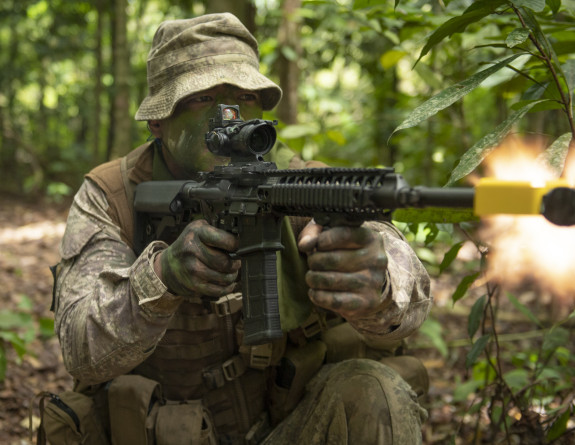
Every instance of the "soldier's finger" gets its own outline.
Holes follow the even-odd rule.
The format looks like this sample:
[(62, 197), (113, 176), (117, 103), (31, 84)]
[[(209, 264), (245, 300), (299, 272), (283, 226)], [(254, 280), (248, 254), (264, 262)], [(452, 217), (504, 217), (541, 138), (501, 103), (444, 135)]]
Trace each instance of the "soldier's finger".
[(318, 237), (324, 228), (313, 221), (310, 221), (304, 228), (300, 233), (298, 240), (298, 247), (301, 252), (307, 253), (312, 252), (316, 248)]
[(337, 226), (323, 231), (318, 235), (317, 248), (319, 250), (325, 251), (337, 249), (355, 249), (363, 247), (375, 241), (378, 234), (375, 232), (367, 228), (361, 227)]

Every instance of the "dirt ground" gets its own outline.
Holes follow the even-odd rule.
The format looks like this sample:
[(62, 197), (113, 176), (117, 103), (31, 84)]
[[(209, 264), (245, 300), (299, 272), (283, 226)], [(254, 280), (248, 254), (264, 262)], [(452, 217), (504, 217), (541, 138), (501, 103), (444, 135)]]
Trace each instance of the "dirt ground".
[[(63, 233), (68, 204), (57, 205), (38, 202), (20, 202), (15, 199), (2, 197), (0, 203), (0, 311), (7, 311), (31, 313), (34, 320), (53, 319), (50, 310), (52, 281), (49, 266), (56, 264), (58, 260), (58, 244)], [(7, 358), (6, 378), (0, 385), (0, 443), (8, 445), (33, 443), (28, 440), (28, 408), (37, 394), (42, 391), (58, 392), (71, 386), (71, 379), (63, 367), (57, 339), (53, 336), (44, 340), (35, 339), (26, 347), (27, 352), (21, 360), (12, 347), (5, 340), (4, 345)], [(37, 422), (37, 410), (33, 418)]]
[[(8, 197), (0, 197), (0, 311), (25, 312), (32, 315), (35, 320), (53, 319), (50, 310), (52, 281), (49, 266), (58, 262), (58, 245), (64, 230), (68, 203), (50, 204), (40, 201), (21, 202)], [(452, 402), (454, 388), (468, 376), (464, 365), (466, 349), (465, 345), (468, 309), (463, 305), (453, 307), (449, 300), (458, 281), (443, 274), (441, 279), (434, 279), (433, 288), (436, 299), (434, 315), (441, 323), (448, 338), (457, 346), (450, 351), (449, 358), (443, 358), (420, 334), (411, 339), (412, 353), (422, 358), (430, 374), (430, 391), (426, 404), (430, 417), (424, 428), (424, 444), (447, 444), (461, 431), (455, 444), (470, 443), (465, 436), (465, 420)], [(27, 351), (21, 359), (8, 342), (4, 341), (7, 360), (5, 380), (0, 382), (0, 444), (13, 445), (28, 445), (36, 442), (30, 440), (28, 430), (30, 405), (34, 408), (32, 418), (35, 428), (39, 422), (36, 395), (42, 391), (57, 392), (71, 388), (72, 381), (63, 366), (57, 341), (53, 335), (43, 339), (36, 335), (34, 340), (26, 346)], [(514, 316), (510, 315), (509, 331), (515, 331)]]

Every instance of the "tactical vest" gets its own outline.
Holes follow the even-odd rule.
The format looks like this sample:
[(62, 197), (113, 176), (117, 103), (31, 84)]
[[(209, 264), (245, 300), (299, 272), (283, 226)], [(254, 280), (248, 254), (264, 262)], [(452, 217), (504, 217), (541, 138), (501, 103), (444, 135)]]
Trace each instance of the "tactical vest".
[[(211, 413), (216, 430), (231, 439), (243, 437), (265, 408), (265, 397), (270, 365), (277, 364), (283, 352), (284, 341), (253, 347), (240, 347), (241, 329), (241, 293), (226, 296), (206, 307), (200, 300), (183, 302), (172, 319), (165, 334), (152, 355), (131, 372), (161, 383), (164, 397), (170, 400), (192, 400), (201, 399)], [(144, 181), (152, 180), (152, 168), (154, 152), (153, 141), (137, 148), (124, 157), (96, 167), (87, 176), (105, 192), (109, 206), (107, 211), (110, 217), (120, 228), (123, 241), (133, 248), (133, 198), (136, 185)], [(301, 167), (296, 158), (290, 165)]]
[[(273, 424), (281, 421), (298, 403), (305, 390), (305, 385), (324, 363), (360, 357), (379, 359), (395, 352), (370, 348), (356, 331), (338, 316), (313, 311), (308, 319), (275, 343), (249, 347), (242, 345), (241, 293), (228, 295), (207, 305), (198, 299), (182, 303), (152, 355), (131, 372), (161, 383), (164, 398), (174, 401), (195, 400), (201, 399), (211, 414), (220, 442), (243, 443), (247, 432), (256, 424), (261, 413), (268, 409)], [(136, 184), (152, 179), (154, 144), (149, 142), (132, 151), (125, 157), (96, 167), (86, 176), (98, 184), (105, 193), (109, 204), (108, 215), (120, 227), (122, 240), (133, 248), (133, 201)], [(285, 270), (290, 273), (278, 273), (278, 286), (282, 277), (287, 275), (285, 286), (304, 293), (302, 272), (293, 273), (298, 264), (289, 264)], [(297, 157), (283, 157), (284, 168), (324, 167), (322, 163), (304, 162)], [(297, 232), (305, 221), (289, 219)]]

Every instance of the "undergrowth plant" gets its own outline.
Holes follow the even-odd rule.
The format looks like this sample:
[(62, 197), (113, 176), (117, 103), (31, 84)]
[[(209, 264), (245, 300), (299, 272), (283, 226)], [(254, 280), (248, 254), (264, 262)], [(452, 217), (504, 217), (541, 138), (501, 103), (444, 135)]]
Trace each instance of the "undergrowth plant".
[(39, 318), (34, 315), (33, 310), (33, 303), (27, 296), (21, 295), (17, 308), (13, 310), (0, 310), (0, 384), (5, 380), (8, 361), (8, 348), (12, 348), (16, 353), (16, 359), (19, 364), (23, 357), (30, 352), (29, 347), (32, 342), (38, 338), (47, 338), (53, 335), (53, 319), (49, 318)]
[[(473, 34), (473, 28), (490, 24), (500, 32), (484, 41), (477, 41), (471, 50), (486, 50), (491, 57), (468, 78), (448, 87), (421, 104), (392, 133), (416, 126), (459, 101), (503, 70), (512, 73), (507, 83), (522, 85), (518, 90), (508, 89), (505, 101), (508, 108), (501, 121), (466, 150), (452, 172), (446, 185), (453, 185), (479, 169), (485, 157), (512, 132), (530, 133), (529, 117), (535, 113), (549, 113), (558, 111), (563, 121), (564, 132), (557, 134), (545, 133), (547, 144), (543, 157), (558, 176), (562, 174), (568, 152), (575, 139), (574, 106), (575, 74), (575, 59), (570, 50), (575, 44), (575, 2), (556, 0), (481, 0), (473, 2), (447, 2), (469, 5), (453, 15), (430, 34), (415, 63), (421, 63), (429, 53), (456, 35)], [(575, 313), (550, 325), (535, 314), (515, 296), (505, 292), (495, 283), (487, 281), (482, 285), (485, 293), (472, 304), (467, 322), (469, 349), (465, 362), (469, 377), (455, 389), (454, 400), (459, 406), (461, 416), (475, 416), (474, 443), (518, 443), (528, 437), (533, 444), (559, 443), (575, 429), (573, 418), (575, 411), (575, 354), (573, 348), (573, 324)], [(530, 342), (523, 342), (521, 349), (509, 341), (499, 318), (499, 307), (506, 298), (533, 328), (521, 335)], [(489, 247), (473, 240), (481, 259), (478, 270), (465, 274), (451, 298), (454, 305), (467, 296), (469, 288), (485, 278), (485, 265), (489, 258)], [(439, 325), (431, 320), (422, 330), (445, 357), (448, 352)], [(448, 269), (455, 260), (463, 242), (459, 242), (448, 251), (439, 267), (440, 272)], [(426, 223), (427, 244), (431, 243), (440, 231), (434, 225)], [(421, 220), (413, 220), (406, 228), (416, 233)], [(476, 235), (472, 229), (464, 234), (472, 241)], [(403, 214), (402, 220), (408, 221), (414, 214)], [(441, 214), (437, 221), (445, 221), (445, 214)], [(454, 432), (452, 439), (453, 444), (459, 432)], [(408, 2), (396, 1), (396, 7)]]

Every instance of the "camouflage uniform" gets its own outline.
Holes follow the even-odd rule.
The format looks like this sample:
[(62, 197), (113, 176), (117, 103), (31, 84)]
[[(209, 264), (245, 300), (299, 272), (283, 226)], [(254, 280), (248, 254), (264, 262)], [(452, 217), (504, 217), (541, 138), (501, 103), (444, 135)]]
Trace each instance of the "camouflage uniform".
[[(77, 193), (70, 211), (60, 253), (62, 258), (55, 290), (56, 301), (55, 324), (67, 369), (83, 387), (105, 383), (121, 375), (133, 373), (164, 380), (166, 398), (178, 400), (201, 399), (219, 420), (215, 422), (218, 440), (241, 444), (248, 429), (265, 409), (270, 382), (276, 377), (273, 366), (256, 367), (244, 372), (235, 387), (242, 395), (230, 402), (227, 391), (218, 396), (219, 386), (211, 388), (202, 377), (202, 369), (190, 367), (190, 389), (170, 388), (170, 375), (157, 370), (148, 372), (146, 367), (154, 358), (166, 339), (175, 338), (177, 320), (184, 319), (187, 325), (191, 322), (203, 337), (192, 345), (183, 345), (188, 360), (196, 354), (201, 358), (221, 349), (212, 361), (220, 362), (237, 354), (239, 346), (235, 329), (239, 314), (224, 328), (213, 328), (213, 313), (198, 299), (187, 299), (171, 294), (154, 272), (153, 261), (156, 254), (167, 247), (163, 241), (153, 242), (137, 257), (125, 237), (126, 228), (111, 216), (110, 204), (114, 198), (105, 192), (89, 176)], [(393, 367), (371, 360), (329, 352), (329, 346), (321, 360), (326, 363), (309, 383), (302, 401), (290, 412), (275, 420), (280, 423), (266, 440), (265, 444), (322, 443), (416, 443), (421, 440), (420, 425), (426, 415), (417, 402), (417, 396)], [(367, 317), (348, 321), (363, 347), (361, 357), (382, 358), (372, 351), (385, 351), (392, 355), (403, 339), (418, 329), (430, 310), (431, 300), (428, 275), (413, 251), (391, 224), (371, 223), (371, 227), (382, 235), (388, 260), (387, 279), (381, 307)], [(152, 165), (147, 166), (155, 173), (167, 167), (155, 156)], [(244, 419), (224, 425), (226, 416)], [(179, 349), (172, 347), (170, 360), (177, 356)], [(219, 329), (217, 336), (203, 336)], [(204, 333), (198, 326), (210, 326)], [(248, 398), (257, 393), (257, 400)], [(232, 20), (229, 15), (224, 15), (225, 20)]]

